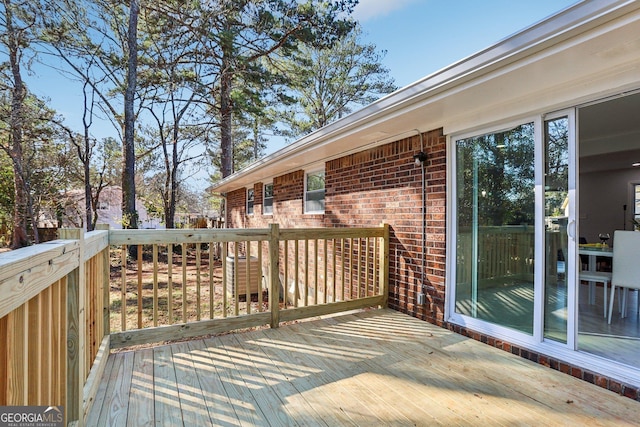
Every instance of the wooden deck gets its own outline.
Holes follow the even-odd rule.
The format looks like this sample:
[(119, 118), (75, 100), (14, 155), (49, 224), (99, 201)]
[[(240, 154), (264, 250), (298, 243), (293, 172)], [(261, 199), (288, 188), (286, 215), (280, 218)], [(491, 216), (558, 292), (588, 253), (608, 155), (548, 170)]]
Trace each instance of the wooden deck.
[(640, 403), (550, 369), (391, 310), (373, 310), (268, 329), (191, 341), (111, 355), (87, 424), (117, 426), (167, 425), (204, 426), (269, 425), (280, 426), (311, 425), (333, 426), (352, 425), (370, 426), (375, 425), (536, 425), (630, 425), (638, 421)]

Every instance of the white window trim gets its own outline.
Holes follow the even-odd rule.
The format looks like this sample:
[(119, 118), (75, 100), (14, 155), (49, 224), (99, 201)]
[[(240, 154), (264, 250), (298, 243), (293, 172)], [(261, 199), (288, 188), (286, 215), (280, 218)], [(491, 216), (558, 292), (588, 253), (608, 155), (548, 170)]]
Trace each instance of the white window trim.
[(323, 168), (316, 169), (305, 170), (304, 181), (303, 204), (304, 214), (324, 214), (326, 210), (308, 210), (307, 205), (307, 188), (308, 176), (312, 174), (319, 173), (323, 173), (325, 177), (325, 186), (324, 190), (325, 194), (325, 203), (326, 201), (326, 170)]
[[(263, 184), (263, 215), (268, 216), (272, 216), (273, 214), (274, 205), (273, 200), (274, 202), (273, 187), (273, 182), (268, 182)], [(271, 212), (265, 212), (265, 200), (267, 199), (266, 194), (266, 187), (270, 185), (272, 188), (272, 195), (270, 198), (272, 202), (271, 207)]]
[[(246, 204), (245, 209), (246, 207), (246, 215), (249, 216), (253, 216), (255, 212), (255, 190), (253, 186), (246, 188)], [(251, 206), (251, 213), (249, 210), (249, 202), (250, 204), (249, 193), (251, 190), (253, 193), (253, 200), (251, 200), (252, 205)]]

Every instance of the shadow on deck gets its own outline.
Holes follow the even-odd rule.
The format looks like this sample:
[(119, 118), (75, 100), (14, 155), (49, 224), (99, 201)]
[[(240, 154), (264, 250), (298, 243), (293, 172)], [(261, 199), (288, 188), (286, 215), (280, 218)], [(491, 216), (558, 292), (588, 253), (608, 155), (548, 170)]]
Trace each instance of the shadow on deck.
[(360, 312), (269, 329), (220, 336), (110, 355), (87, 425), (133, 426), (152, 425), (224, 426), (247, 425), (293, 426), (298, 425), (610, 425), (630, 424), (637, 420), (640, 404), (606, 390), (400, 313), (387, 309)]

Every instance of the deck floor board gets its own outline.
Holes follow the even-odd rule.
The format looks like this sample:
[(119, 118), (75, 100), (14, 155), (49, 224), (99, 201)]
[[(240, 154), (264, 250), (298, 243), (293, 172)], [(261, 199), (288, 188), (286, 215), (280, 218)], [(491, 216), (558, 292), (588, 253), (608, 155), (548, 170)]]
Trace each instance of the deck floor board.
[(636, 422), (640, 403), (575, 378), (391, 310), (373, 310), (283, 326), (277, 329), (264, 329), (197, 340), (110, 355), (96, 402), (90, 412), (87, 425), (131, 425), (239, 426), (430, 425), (546, 425), (630, 425)]

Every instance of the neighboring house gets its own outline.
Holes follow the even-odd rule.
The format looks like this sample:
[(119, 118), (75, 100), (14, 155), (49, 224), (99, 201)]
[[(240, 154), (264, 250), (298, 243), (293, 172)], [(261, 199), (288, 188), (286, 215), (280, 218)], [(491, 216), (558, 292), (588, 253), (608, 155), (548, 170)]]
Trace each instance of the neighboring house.
[[(98, 224), (108, 224), (111, 229), (122, 229), (122, 188), (119, 186), (109, 186), (102, 189), (98, 203)], [(62, 227), (77, 227), (84, 228), (86, 220), (84, 215), (85, 209), (84, 190), (72, 190), (64, 194), (64, 213), (62, 216)], [(159, 218), (151, 217), (147, 212), (143, 204), (140, 200), (136, 200), (136, 207), (139, 217), (139, 228), (143, 228), (160, 229), (164, 227)], [(56, 213), (41, 213), (39, 223), (44, 227), (54, 227), (58, 226), (58, 219)]]
[[(623, 319), (615, 306), (611, 325), (607, 325), (602, 300), (605, 288), (579, 281), (579, 237), (595, 243), (601, 233), (631, 228), (631, 219), (640, 216), (640, 166), (640, 119), (640, 1), (583, 1), (482, 51), (441, 70), (307, 136), (218, 183), (212, 190), (227, 197), (226, 227), (263, 227), (273, 221), (283, 227), (362, 227), (388, 223), (391, 229), (389, 307), (409, 314), (637, 399), (640, 386), (640, 332), (635, 294), (630, 294), (629, 315)], [(597, 264), (610, 266), (610, 254), (604, 251)]]

